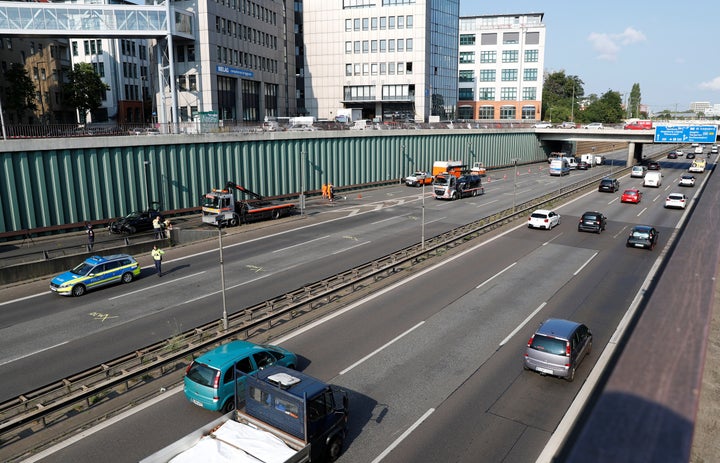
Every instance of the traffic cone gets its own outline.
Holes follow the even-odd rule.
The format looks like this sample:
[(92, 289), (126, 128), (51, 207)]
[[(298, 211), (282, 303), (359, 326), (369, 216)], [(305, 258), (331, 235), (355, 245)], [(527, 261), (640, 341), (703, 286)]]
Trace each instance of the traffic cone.
[(357, 199), (361, 199), (362, 197), (361, 193), (358, 193), (357, 198)]

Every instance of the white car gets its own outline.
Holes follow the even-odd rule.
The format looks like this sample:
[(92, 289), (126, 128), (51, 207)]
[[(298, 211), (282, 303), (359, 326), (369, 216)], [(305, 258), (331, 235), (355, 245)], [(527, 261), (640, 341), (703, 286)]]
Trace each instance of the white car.
[(680, 157), (684, 155), (684, 152), (681, 150), (679, 149), (674, 152), (676, 153), (678, 157)]
[(665, 204), (664, 208), (678, 208), (685, 209), (687, 201), (687, 197), (681, 193), (671, 193), (666, 197)]
[(703, 152), (703, 147), (701, 146), (699, 146), (695, 148), (694, 151), (695, 154), (702, 154)]
[(542, 128), (540, 129), (548, 128), (552, 128), (552, 124), (548, 122), (538, 122), (533, 125), (533, 128)]
[(694, 187), (696, 180), (695, 176), (689, 174), (685, 174), (680, 177), (678, 185), (681, 186)]
[(647, 170), (648, 169), (644, 166), (637, 165), (632, 167), (631, 173), (631, 177), (636, 178), (643, 178), (645, 175)]
[(539, 209), (532, 213), (528, 220), (528, 228), (543, 228), (549, 230), (553, 227), (559, 225), (560, 223), (561, 216), (554, 211), (550, 210)]
[(584, 128), (587, 129), (602, 129), (604, 128), (602, 123), (598, 122), (594, 122), (592, 123), (586, 124)]

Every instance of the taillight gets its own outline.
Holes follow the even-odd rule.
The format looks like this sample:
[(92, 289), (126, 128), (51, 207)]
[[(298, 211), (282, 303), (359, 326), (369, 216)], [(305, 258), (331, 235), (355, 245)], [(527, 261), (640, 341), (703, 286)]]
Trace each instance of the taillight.
[(527, 344), (527, 345), (529, 348), (532, 344), (534, 339), (534, 335), (532, 335), (529, 340)]
[(185, 373), (186, 377), (187, 376), (194, 363), (195, 362), (191, 362), (187, 367)]
[(215, 376), (213, 383), (213, 388), (218, 390), (220, 378), (220, 371), (218, 370)]
[(545, 218), (544, 221), (545, 223), (549, 222), (549, 219)]
[(571, 352), (571, 349), (570, 342), (566, 342), (566, 356), (570, 356)]

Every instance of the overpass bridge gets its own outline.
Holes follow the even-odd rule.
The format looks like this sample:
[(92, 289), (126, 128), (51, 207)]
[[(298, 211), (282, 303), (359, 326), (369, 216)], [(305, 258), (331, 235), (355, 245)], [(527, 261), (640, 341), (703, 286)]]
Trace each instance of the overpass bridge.
[(566, 142), (571, 141), (575, 142), (584, 141), (603, 143), (610, 143), (627, 144), (628, 148), (627, 157), (627, 165), (633, 165), (635, 160), (642, 160), (642, 145), (647, 144), (654, 144), (655, 130), (635, 130), (613, 129), (571, 129), (550, 128), (546, 129), (534, 129), (537, 136), (541, 143), (550, 145), (554, 142)]
[[(193, 13), (183, 9), (176, 9), (169, 0), (155, 5), (139, 5), (130, 1), (119, 4), (72, 3), (0, 2), (0, 36), (39, 37), (140, 38), (165, 40), (165, 53), (157, 53), (160, 98), (165, 101), (164, 88), (169, 87), (172, 104), (172, 119), (177, 133), (178, 110), (176, 81), (174, 73), (175, 64), (173, 38), (194, 40), (196, 31), (193, 29), (196, 23)], [(167, 118), (162, 110), (161, 118)]]

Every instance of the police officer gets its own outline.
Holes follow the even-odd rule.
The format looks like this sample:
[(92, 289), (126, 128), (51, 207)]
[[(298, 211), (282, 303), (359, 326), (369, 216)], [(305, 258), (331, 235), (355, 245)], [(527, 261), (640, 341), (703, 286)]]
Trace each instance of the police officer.
[(158, 277), (162, 276), (161, 266), (162, 264), (162, 258), (165, 253), (163, 250), (159, 249), (156, 244), (151, 252), (151, 253), (157, 272)]

